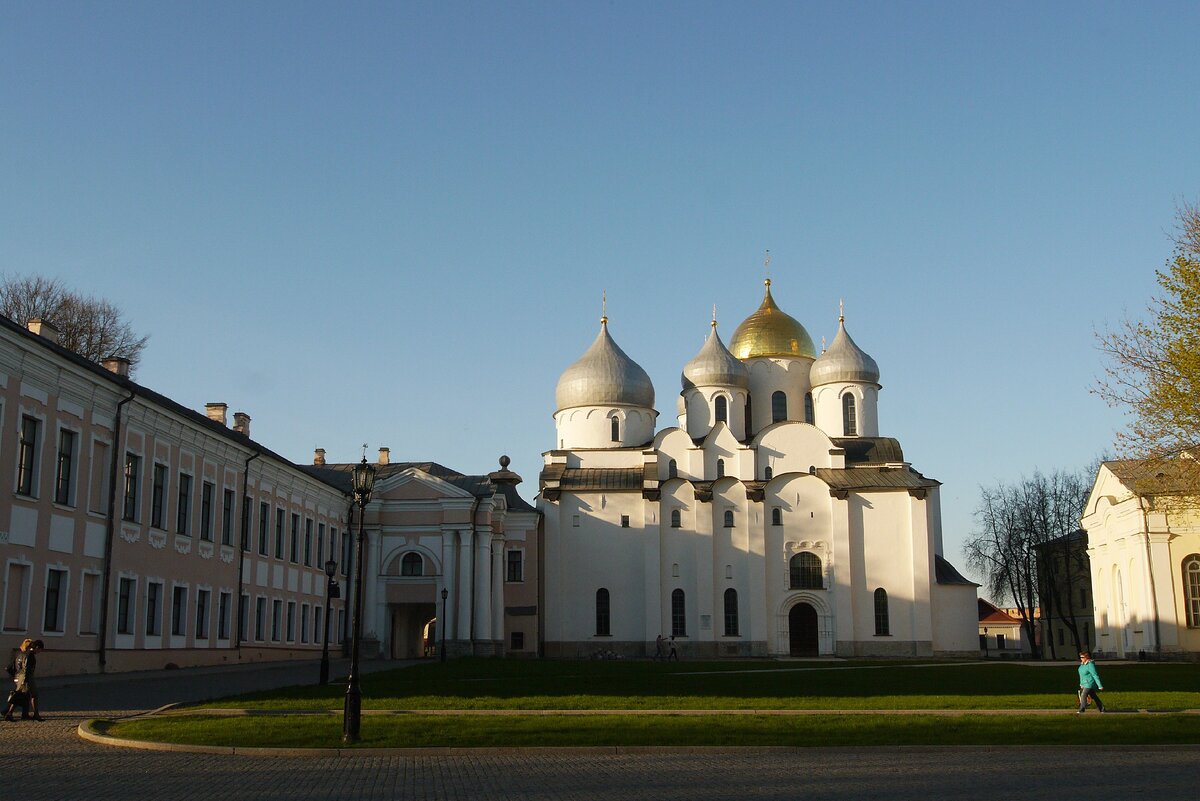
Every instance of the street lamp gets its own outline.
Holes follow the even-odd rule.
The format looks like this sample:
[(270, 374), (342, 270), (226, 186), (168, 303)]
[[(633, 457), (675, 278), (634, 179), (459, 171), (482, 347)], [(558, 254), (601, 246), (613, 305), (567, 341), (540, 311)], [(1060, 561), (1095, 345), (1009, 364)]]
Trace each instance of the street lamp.
[(442, 608), (442, 617), (439, 623), (441, 631), (441, 637), (440, 662), (446, 662), (446, 626), (447, 622), (446, 615), (446, 605), (449, 592), (445, 587), (441, 590)]
[(320, 670), (319, 685), (326, 685), (329, 680), (329, 631), (330, 602), (332, 598), (340, 597), (340, 587), (334, 577), (338, 563), (331, 556), (324, 566), (324, 569), (328, 579), (323, 624), (323, 646)]
[(359, 508), (359, 524), (355, 552), (355, 583), (350, 673), (345, 701), (343, 743), (356, 743), (360, 738), (361, 708), (361, 693), (359, 683), (359, 661), (362, 623), (362, 597), (364, 542), (365, 537), (364, 528), (365, 507), (370, 501), (376, 472), (374, 466), (368, 464), (364, 455), (362, 462), (354, 467), (352, 475), (353, 501)]

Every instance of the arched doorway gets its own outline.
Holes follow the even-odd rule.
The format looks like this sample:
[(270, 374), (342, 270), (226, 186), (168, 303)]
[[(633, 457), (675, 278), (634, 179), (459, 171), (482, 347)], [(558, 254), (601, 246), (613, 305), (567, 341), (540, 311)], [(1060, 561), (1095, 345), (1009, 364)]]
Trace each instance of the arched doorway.
[(430, 651), (437, 643), (436, 637), (435, 608), (433, 604), (413, 603), (391, 604), (392, 630), (390, 654), (391, 659), (415, 659), (433, 655)]
[(789, 613), (789, 638), (790, 642), (789, 655), (796, 657), (809, 657), (818, 655), (818, 627), (816, 610), (810, 604), (801, 602), (793, 606)]

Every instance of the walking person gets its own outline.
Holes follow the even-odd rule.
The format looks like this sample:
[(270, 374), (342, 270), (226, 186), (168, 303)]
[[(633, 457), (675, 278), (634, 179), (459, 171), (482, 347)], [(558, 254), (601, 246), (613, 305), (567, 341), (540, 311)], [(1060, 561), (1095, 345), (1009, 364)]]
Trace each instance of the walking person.
[(1077, 714), (1083, 714), (1086, 709), (1088, 697), (1091, 697), (1100, 713), (1106, 712), (1097, 690), (1102, 690), (1103, 686), (1089, 652), (1079, 653), (1080, 665), (1078, 669), (1079, 679), (1079, 706)]
[(660, 633), (656, 639), (656, 646), (654, 658), (655, 661), (661, 660), (665, 657), (664, 644), (664, 636)]
[(41, 720), (36, 708), (36, 683), (33, 679), (36, 663), (35, 651), (44, 645), (40, 640), (25, 639), (21, 644), (18, 651), (6, 669), (14, 682), (14, 689), (9, 693), (3, 719), (10, 722), (14, 720), (12, 716), (17, 706), (21, 707), (23, 720), (31, 719), (30, 708), (32, 704), (34, 719)]
[(667, 659), (669, 661), (677, 661), (679, 659), (675, 641), (675, 636), (671, 635), (669, 643), (669, 653)]

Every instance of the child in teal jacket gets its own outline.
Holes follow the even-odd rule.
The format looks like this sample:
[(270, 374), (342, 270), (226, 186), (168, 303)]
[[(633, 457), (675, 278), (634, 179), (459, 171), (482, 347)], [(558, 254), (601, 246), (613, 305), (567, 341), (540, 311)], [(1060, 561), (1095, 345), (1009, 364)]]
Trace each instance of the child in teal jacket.
[(1089, 652), (1081, 652), (1079, 656), (1081, 664), (1078, 669), (1079, 677), (1079, 698), (1080, 702), (1077, 714), (1081, 714), (1086, 710), (1088, 696), (1093, 699), (1100, 713), (1104, 713), (1104, 706), (1098, 694), (1098, 690), (1102, 690), (1103, 686), (1094, 664), (1091, 660)]

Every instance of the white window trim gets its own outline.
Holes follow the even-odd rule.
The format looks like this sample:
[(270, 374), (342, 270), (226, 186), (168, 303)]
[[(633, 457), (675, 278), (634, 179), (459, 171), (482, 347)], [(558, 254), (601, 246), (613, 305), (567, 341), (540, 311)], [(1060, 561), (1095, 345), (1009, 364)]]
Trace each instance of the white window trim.
[[(67, 608), (71, 590), (71, 577), (69, 567), (61, 562), (46, 564), (43, 576), (42, 625), (41, 633), (43, 637), (61, 638), (66, 635)], [(48, 577), (52, 570), (64, 573), (63, 583), (60, 587), (59, 598), (59, 607), (57, 611), (58, 618), (55, 622), (60, 628), (56, 631), (46, 630), (45, 609), (46, 593), (48, 589)]]

